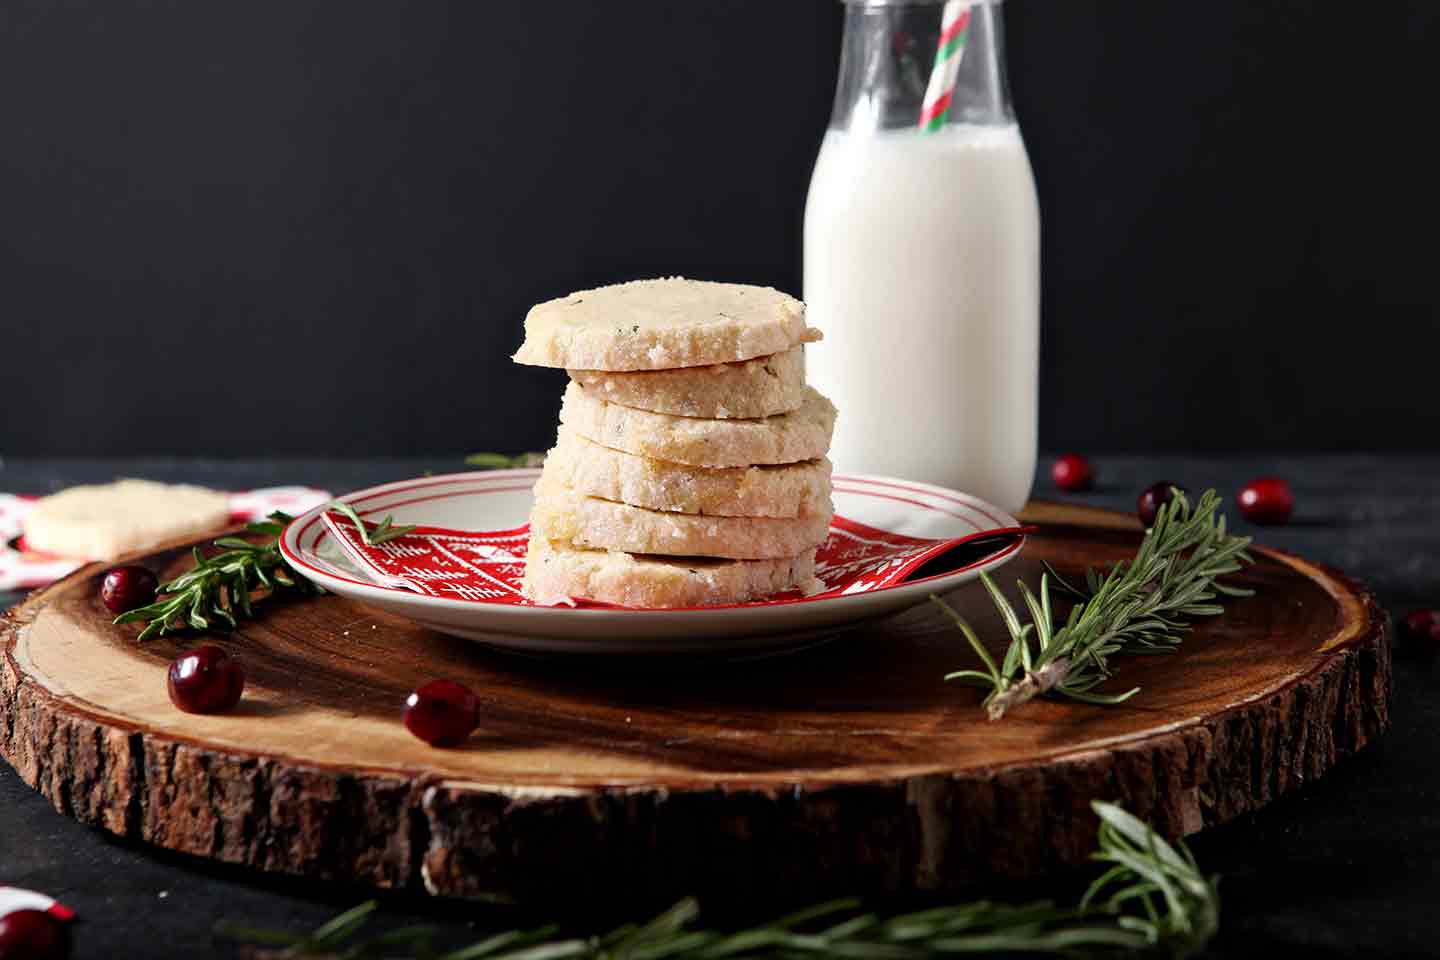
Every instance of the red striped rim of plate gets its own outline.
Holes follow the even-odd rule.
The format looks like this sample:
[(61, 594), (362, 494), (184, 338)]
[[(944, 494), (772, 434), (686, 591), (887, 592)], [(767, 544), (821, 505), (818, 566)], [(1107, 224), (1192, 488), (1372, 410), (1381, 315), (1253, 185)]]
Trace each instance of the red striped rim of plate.
[[(884, 507), (869, 511), (877, 517), (896, 517), (910, 532), (891, 530), (840, 512), (832, 522), (830, 535), (817, 558), (817, 573), (827, 589), (807, 598), (796, 593), (745, 603), (680, 609), (709, 610), (808, 603), (932, 582), (1002, 562), (1022, 548), (1028, 528), (986, 502), (952, 490), (888, 478), (836, 475), (833, 482), (839, 510), (873, 503)], [(487, 531), (422, 526), (411, 536), (376, 549), (363, 546), (349, 523), (317, 510), (297, 519), (280, 543), (287, 560), (302, 572), (372, 590), (393, 591), (408, 597), (538, 607), (518, 595), (528, 526), (513, 524)], [(539, 470), (524, 469), (430, 477), (384, 485), (344, 497), (363, 516), (381, 517), (403, 507), (409, 509), (396, 522), (424, 523), (422, 505), (481, 495), (528, 494)], [(939, 573), (908, 580), (913, 573), (948, 552), (994, 539), (994, 549)], [(354, 569), (345, 569), (318, 554), (327, 541), (333, 543)], [(420, 555), (428, 549), (440, 557), (437, 567)], [(578, 608), (618, 609), (612, 606), (582, 602)], [(941, 536), (914, 536), (929, 531)]]

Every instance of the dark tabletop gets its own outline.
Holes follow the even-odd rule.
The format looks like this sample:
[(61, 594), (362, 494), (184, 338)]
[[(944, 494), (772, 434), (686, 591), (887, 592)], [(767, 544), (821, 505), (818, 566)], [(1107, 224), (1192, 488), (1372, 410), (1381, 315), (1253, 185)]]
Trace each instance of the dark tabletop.
[[(1392, 732), (1320, 780), (1252, 815), (1191, 839), (1192, 847), (1205, 870), (1222, 874), (1223, 925), (1210, 956), (1440, 956), (1440, 660), (1425, 659), (1397, 644)], [(211, 930), (222, 919), (281, 929), (308, 928), (368, 896), (362, 892), (222, 867), (123, 842), (59, 815), (0, 762), (0, 882), (47, 892), (78, 910), (82, 919), (75, 956), (85, 958), (225, 955)], [(1289, 479), (1298, 500), (1297, 514), (1286, 527), (1253, 529), (1230, 510), (1236, 528), (1273, 545), (1340, 568), (1370, 586), (1393, 616), (1418, 606), (1440, 606), (1440, 457), (1293, 456), (1243, 459), (1111, 456), (1095, 458), (1100, 487), (1073, 500), (1130, 510), (1139, 489), (1161, 479), (1197, 490), (1213, 485), (1228, 497), (1253, 476), (1272, 474)], [(342, 492), (384, 481), (462, 468), (455, 457), (388, 461), (0, 460), (0, 492), (45, 493), (80, 482), (135, 476), (237, 489), (299, 482)], [(407, 897), (384, 902), (385, 920), (418, 919), (509, 924), (473, 905), (430, 903)], [(1035, 488), (1038, 497), (1063, 498), (1045, 474)], [(21, 595), (0, 593), (0, 606), (17, 602)], [(567, 904), (554, 904), (555, 919), (564, 919)]]

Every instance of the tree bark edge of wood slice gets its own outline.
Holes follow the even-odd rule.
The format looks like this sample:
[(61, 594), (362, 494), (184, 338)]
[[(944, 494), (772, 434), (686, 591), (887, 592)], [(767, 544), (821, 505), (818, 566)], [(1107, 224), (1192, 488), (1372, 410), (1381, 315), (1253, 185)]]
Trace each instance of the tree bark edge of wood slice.
[(80, 571), (4, 614), (0, 636), (0, 754), (61, 813), (118, 835), (196, 856), (266, 870), (376, 888), (421, 890), (439, 896), (532, 902), (577, 897), (592, 905), (665, 903), (685, 894), (739, 908), (801, 902), (838, 894), (887, 895), (962, 893), (986, 883), (1027, 880), (1081, 864), (1093, 849), (1096, 825), (1088, 804), (1095, 799), (1115, 800), (1171, 838), (1230, 820), (1301, 786), (1382, 734), (1389, 725), (1390, 643), (1384, 614), (1368, 590), (1341, 573), (1277, 551), (1261, 549), (1262, 556), (1320, 584), (1346, 614), (1308, 663), (1264, 695), (1105, 747), (972, 768), (842, 782), (725, 778), (674, 785), (555, 786), (470, 782), (444, 776), (332, 767), (254, 751), (221, 748), (124, 723), (32, 680), (14, 657), (18, 640), (53, 597), (96, 578), (100, 566)]

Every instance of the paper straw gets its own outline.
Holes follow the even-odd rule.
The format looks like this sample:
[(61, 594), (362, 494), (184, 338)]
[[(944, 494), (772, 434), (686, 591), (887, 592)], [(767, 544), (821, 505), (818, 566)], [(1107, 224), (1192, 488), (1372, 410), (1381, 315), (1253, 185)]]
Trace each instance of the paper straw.
[(947, 0), (942, 15), (942, 24), (937, 53), (927, 87), (919, 120), (919, 128), (926, 133), (937, 132), (945, 125), (952, 102), (955, 84), (968, 37), (972, 11), (970, 0)]

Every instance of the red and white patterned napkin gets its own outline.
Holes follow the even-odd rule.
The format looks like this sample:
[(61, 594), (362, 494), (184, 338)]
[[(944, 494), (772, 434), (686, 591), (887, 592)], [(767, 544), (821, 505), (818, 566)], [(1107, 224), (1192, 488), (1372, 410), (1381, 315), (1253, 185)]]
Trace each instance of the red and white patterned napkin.
[[(27, 550), (21, 538), (24, 516), (32, 509), (39, 497), (5, 494), (0, 494), (0, 590), (28, 589), (47, 585), (65, 576), (88, 561)], [(286, 486), (260, 489), (229, 494), (230, 521), (236, 523), (260, 519), (277, 510), (296, 515), (331, 499), (330, 492), (301, 486)]]
[[(374, 546), (365, 544), (352, 520), (328, 511), (322, 518), (327, 530), (355, 566), (376, 585), (406, 589), (428, 596), (505, 605), (536, 605), (520, 595), (529, 531), (528, 525), (507, 530), (480, 532), (421, 526), (398, 538)], [(829, 534), (817, 552), (816, 576), (824, 583), (824, 591), (805, 599), (796, 591), (756, 603), (778, 603), (867, 592), (901, 582), (930, 561), (970, 546), (952, 570), (977, 563), (1013, 546), (1032, 528), (1009, 528), (984, 531), (959, 538), (941, 540), (917, 538), (876, 529), (841, 516), (833, 517)]]
[(58, 922), (67, 923), (76, 919), (76, 912), (46, 895), (16, 887), (0, 886), (0, 919), (8, 914), (22, 910), (36, 910), (47, 914)]

